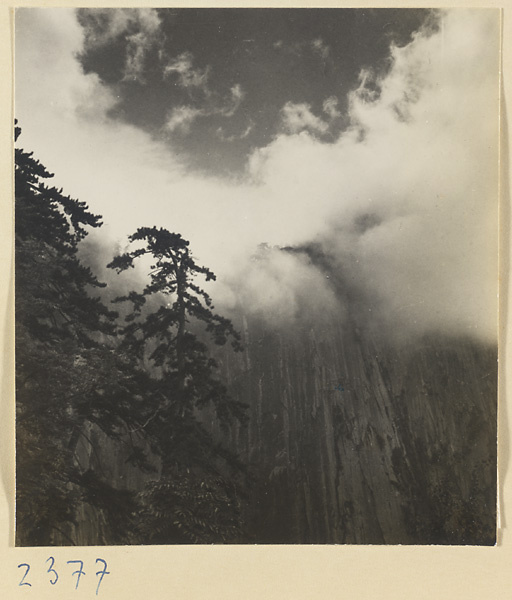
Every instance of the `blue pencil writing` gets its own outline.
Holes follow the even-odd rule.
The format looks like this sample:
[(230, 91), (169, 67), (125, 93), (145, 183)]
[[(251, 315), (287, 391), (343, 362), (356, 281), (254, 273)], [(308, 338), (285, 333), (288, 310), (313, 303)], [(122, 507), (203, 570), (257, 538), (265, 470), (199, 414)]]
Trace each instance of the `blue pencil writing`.
[(86, 574), (83, 570), (83, 561), (79, 560), (74, 560), (76, 561), (67, 561), (67, 564), (78, 563), (80, 564), (80, 568), (76, 571), (71, 574), (73, 575), (77, 575), (77, 579), (75, 589), (79, 588), (78, 587), (81, 575), (86, 575)]
[(101, 562), (103, 563), (103, 570), (96, 572), (96, 576), (100, 576), (96, 590), (96, 595), (98, 595), (99, 588), (104, 576), (111, 573), (106, 570), (107, 569), (107, 565), (106, 561), (100, 558), (96, 558), (96, 563)]
[(18, 568), (25, 567), (26, 567), (26, 570), (23, 576), (21, 582), (20, 580), (19, 586), (27, 585), (27, 586), (31, 587), (31, 584), (27, 582), (24, 581), (30, 569), (30, 565), (29, 565), (25, 563), (22, 563), (18, 565)]
[(55, 559), (51, 556), (47, 559), (46, 563), (50, 562), (51, 560), (51, 564), (47, 572), (48, 573), (52, 573), (56, 574), (54, 580), (50, 579), (50, 582), (53, 586), (57, 583), (58, 579), (58, 575), (54, 568), (53, 567), (55, 563)]

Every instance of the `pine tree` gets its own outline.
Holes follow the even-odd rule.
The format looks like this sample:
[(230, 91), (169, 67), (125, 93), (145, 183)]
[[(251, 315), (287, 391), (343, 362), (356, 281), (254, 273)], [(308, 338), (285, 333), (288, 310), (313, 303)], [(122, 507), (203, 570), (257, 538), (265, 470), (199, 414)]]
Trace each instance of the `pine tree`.
[(149, 362), (155, 380), (154, 393), (146, 395), (148, 414), (145, 433), (153, 451), (162, 458), (162, 479), (149, 487), (140, 497), (145, 506), (146, 528), (151, 531), (150, 541), (155, 543), (204, 542), (233, 540), (239, 532), (239, 508), (236, 484), (244, 469), (238, 458), (221, 443), (203, 423), (209, 408), (223, 428), (246, 421), (245, 404), (230, 399), (218, 376), (216, 363), (209, 354), (207, 342), (223, 345), (230, 341), (235, 351), (240, 350), (239, 336), (229, 320), (215, 313), (211, 297), (195, 283), (198, 275), (209, 281), (216, 279), (212, 271), (197, 264), (190, 251), (188, 242), (178, 234), (154, 227), (138, 229), (129, 239), (136, 248), (116, 258), (108, 266), (120, 272), (132, 267), (136, 259), (147, 256), (151, 259), (149, 281), (141, 292), (133, 291), (116, 301), (130, 301), (132, 308), (123, 331), (124, 343), (141, 361)]
[[(233, 422), (245, 422), (245, 406), (228, 398), (205, 340), (201, 340), (197, 326), (202, 324), (206, 338), (221, 346), (230, 340), (235, 350), (239, 348), (239, 338), (230, 321), (214, 313), (210, 297), (193, 282), (198, 274), (214, 280), (213, 272), (195, 263), (182, 236), (157, 229), (140, 229), (131, 239), (147, 245), (115, 259), (111, 265), (120, 271), (132, 266), (135, 259), (146, 254), (154, 259), (150, 281), (142, 293), (132, 292), (127, 297), (134, 306), (121, 333), (117, 331), (116, 313), (108, 309), (97, 294), (104, 285), (79, 259), (78, 250), (89, 229), (101, 226), (101, 217), (92, 214), (85, 203), (75, 200), (46, 183), (52, 176), (32, 154), (15, 148), (16, 351), (17, 545), (51, 545), (54, 538), (75, 544), (71, 526), (84, 503), (106, 516), (111, 536), (96, 543), (190, 543), (236, 541), (241, 529), (240, 490), (246, 471), (236, 455), (228, 450), (204, 423), (213, 419), (227, 429)], [(161, 458), (163, 476), (141, 492), (115, 489), (90, 460), (81, 465), (77, 442), (87, 440), (94, 455), (102, 453), (86, 435), (89, 427), (96, 427), (113, 440), (133, 442), (128, 461), (145, 472), (156, 467), (147, 457), (150, 449)]]
[[(92, 214), (85, 203), (73, 199), (46, 183), (52, 176), (32, 154), (16, 147), (15, 155), (16, 406), (17, 490), (17, 543), (21, 545), (46, 545), (51, 543), (53, 531), (65, 535), (66, 525), (74, 521), (76, 508), (87, 493), (88, 484), (83, 478), (86, 467), (79, 464), (75, 451), (79, 439), (84, 436), (84, 422), (94, 423), (112, 437), (119, 436), (122, 424), (133, 422), (134, 408), (129, 388), (137, 387), (139, 374), (132, 371), (129, 356), (115, 353), (107, 341), (115, 332), (115, 313), (108, 310), (93, 291), (104, 286), (78, 258), (78, 244), (86, 236), (87, 230), (101, 226), (101, 217)], [(19, 137), (20, 129), (15, 127), (15, 139)]]

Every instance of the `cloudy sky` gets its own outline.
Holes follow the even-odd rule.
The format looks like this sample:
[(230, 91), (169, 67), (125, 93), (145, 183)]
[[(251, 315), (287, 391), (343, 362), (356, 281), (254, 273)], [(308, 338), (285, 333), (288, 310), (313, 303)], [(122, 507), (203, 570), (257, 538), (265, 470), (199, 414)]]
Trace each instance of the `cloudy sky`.
[[(238, 298), (266, 313), (293, 317), (299, 310), (332, 309), (344, 314), (351, 303), (368, 312), (368, 317), (412, 334), (439, 331), (468, 334), (494, 340), (496, 327), (499, 11), (489, 10), (439, 12), (422, 10), (170, 9), (22, 9), (16, 10), (16, 115), (23, 130), (19, 145), (33, 151), (56, 176), (54, 182), (104, 216), (103, 240), (114, 246), (139, 226), (163, 226), (188, 238), (196, 258), (219, 274), (218, 295), (227, 306)], [(268, 252), (257, 261), (251, 259), (260, 243), (294, 247), (295, 252)]]

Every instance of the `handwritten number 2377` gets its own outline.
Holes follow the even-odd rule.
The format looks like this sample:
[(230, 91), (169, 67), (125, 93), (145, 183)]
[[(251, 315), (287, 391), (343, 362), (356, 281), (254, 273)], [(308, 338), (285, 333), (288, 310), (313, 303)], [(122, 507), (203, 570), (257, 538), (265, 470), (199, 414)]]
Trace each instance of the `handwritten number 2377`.
[[(76, 577), (75, 589), (77, 589), (80, 582), (81, 576), (85, 576), (84, 565), (83, 561), (79, 560), (67, 561), (67, 564), (74, 565), (79, 565), (77, 569), (71, 574)], [(55, 561), (54, 557), (50, 556), (45, 563), (48, 565), (47, 573), (51, 576), (49, 580), (52, 585), (55, 585), (59, 579), (58, 573), (54, 567), (55, 565)], [(100, 558), (96, 558), (96, 564), (101, 563), (103, 568), (95, 573), (98, 578), (98, 581), (96, 589), (96, 595), (97, 595), (104, 576), (110, 574), (107, 570), (107, 565), (106, 561)], [(27, 586), (32, 587), (32, 584), (27, 581), (27, 576), (30, 570), (30, 565), (26, 563), (20, 563), (17, 568), (25, 568), (25, 571), (21, 580), (18, 586)]]

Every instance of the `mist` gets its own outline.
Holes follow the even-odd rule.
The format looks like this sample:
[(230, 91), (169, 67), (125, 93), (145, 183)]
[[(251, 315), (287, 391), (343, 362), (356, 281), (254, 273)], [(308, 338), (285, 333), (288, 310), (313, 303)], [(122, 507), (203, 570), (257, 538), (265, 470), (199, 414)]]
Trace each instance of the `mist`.
[(441, 14), (439, 27), (420, 30), (408, 46), (391, 48), (391, 62), (385, 72), (362, 70), (358, 88), (347, 91), (349, 98), (348, 126), (333, 143), (319, 139), (329, 123), (327, 114), (314, 114), (304, 106), (289, 128), (289, 106), (283, 106), (282, 124), (269, 146), (253, 150), (243, 176), (215, 177), (189, 169), (177, 150), (134, 127), (112, 119), (109, 111), (117, 104), (114, 94), (94, 75), (84, 73), (77, 57), (84, 45), (84, 34), (72, 9), (19, 9), (16, 13), (16, 114), (23, 131), (19, 144), (34, 153), (56, 175), (54, 183), (104, 217), (105, 226), (90, 236), (88, 251), (95, 246), (108, 263), (113, 252), (125, 249), (126, 237), (138, 227), (157, 225), (179, 233), (189, 241), (198, 262), (214, 270), (218, 279), (211, 289), (218, 313), (239, 307), (266, 320), (273, 326), (283, 326), (299, 319), (334, 314), (343, 322), (351, 314), (408, 339), (431, 332), (470, 336), (494, 343), (497, 333), (498, 98), (499, 12), (490, 10), (453, 10)]

